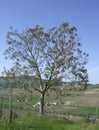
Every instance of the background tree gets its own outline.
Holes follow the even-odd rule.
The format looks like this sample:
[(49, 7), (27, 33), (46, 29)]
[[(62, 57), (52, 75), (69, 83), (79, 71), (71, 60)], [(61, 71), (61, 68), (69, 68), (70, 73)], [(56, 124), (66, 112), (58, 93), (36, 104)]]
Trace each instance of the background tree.
[(13, 105), (12, 100), (13, 102), (13, 97), (12, 92), (13, 94), (13, 88), (17, 86), (15, 86), (16, 79), (15, 78), (15, 74), (13, 70), (14, 69), (6, 70), (6, 69), (5, 67), (3, 73), (2, 71), (3, 77), (3, 78), (6, 82), (7, 80), (9, 84), (8, 85), (10, 88), (10, 95), (9, 108), (9, 119), (10, 127), (12, 127), (12, 123), (13, 119), (12, 118), (13, 114), (13, 110), (12, 105)]
[(5, 51), (6, 58), (10, 58), (16, 62), (16, 63), (21, 64), (21, 68), (24, 68), (31, 73), (28, 75), (31, 75), (36, 76), (38, 80), (39, 84), (39, 87), (35, 86), (34, 89), (41, 93), (41, 94), (40, 103), (41, 101), (40, 109), (40, 113), (43, 114), (44, 110), (44, 97), (46, 92), (54, 82), (59, 82), (63, 79), (65, 79), (73, 81), (83, 81), (83, 80), (87, 82), (88, 81), (81, 77), (85, 76), (83, 75), (87, 75), (85, 78), (88, 79), (87, 70), (86, 71), (85, 65), (87, 64), (87, 60), (88, 54), (82, 52), (80, 43), (79, 38), (77, 34), (77, 29), (74, 27), (69, 27), (69, 23), (62, 23), (58, 28), (54, 27), (45, 32), (44, 28), (43, 28), (39, 26), (38, 25), (33, 28), (26, 29), (26, 31), (21, 32), (21, 33), (16, 30), (11, 29), (8, 33), (7, 36), (7, 41), (8, 47)]

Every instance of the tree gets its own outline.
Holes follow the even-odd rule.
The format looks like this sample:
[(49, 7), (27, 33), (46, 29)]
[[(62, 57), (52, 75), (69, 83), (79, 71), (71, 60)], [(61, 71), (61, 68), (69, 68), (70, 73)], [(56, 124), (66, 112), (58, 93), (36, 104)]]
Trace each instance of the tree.
[(10, 127), (12, 127), (12, 123), (13, 119), (12, 120), (13, 110), (12, 106), (13, 96), (12, 98), (13, 94), (12, 96), (13, 91), (13, 87), (15, 87), (15, 81), (16, 83), (15, 75), (13, 71), (13, 69), (9, 70), (8, 69), (7, 71), (5, 67), (3, 73), (2, 71), (3, 79), (6, 81), (8, 81), (8, 84), (10, 88), (10, 96), (9, 109), (9, 119)]
[(87, 71), (85, 67), (86, 63), (87, 65), (88, 56), (89, 55), (84, 52), (82, 52), (81, 47), (80, 41), (78, 36), (76, 27), (69, 27), (69, 23), (62, 23), (58, 28), (54, 27), (46, 31), (41, 27), (38, 25), (33, 28), (26, 29), (25, 31), (21, 32), (21, 33), (16, 30), (11, 29), (7, 34), (7, 41), (8, 47), (5, 51), (6, 58), (11, 58), (16, 64), (20, 64), (21, 65), (21, 69), (23, 68), (28, 72), (29, 70), (30, 74), (28, 75), (32, 75), (37, 77), (39, 83), (39, 87), (35, 86), (34, 89), (40, 92), (41, 96), (40, 100), (41, 104), (40, 109), (41, 114), (43, 114), (44, 110), (44, 97), (46, 92), (51, 86), (54, 83), (60, 82), (61, 80), (65, 79), (73, 81), (83, 81), (82, 77), (86, 74), (86, 84), (88, 78)]

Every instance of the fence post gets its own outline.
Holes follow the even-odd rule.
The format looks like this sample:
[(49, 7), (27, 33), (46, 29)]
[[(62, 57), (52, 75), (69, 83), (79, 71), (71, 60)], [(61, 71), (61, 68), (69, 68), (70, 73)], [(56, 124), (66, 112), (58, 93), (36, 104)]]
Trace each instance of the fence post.
[(1, 101), (0, 108), (0, 116), (1, 118), (3, 114), (3, 110), (2, 112), (3, 108), (2, 110), (3, 106), (3, 97), (1, 97)]
[(11, 88), (10, 92), (11, 90), (10, 95), (10, 101), (9, 108), (9, 112), (10, 124), (12, 123), (12, 86)]

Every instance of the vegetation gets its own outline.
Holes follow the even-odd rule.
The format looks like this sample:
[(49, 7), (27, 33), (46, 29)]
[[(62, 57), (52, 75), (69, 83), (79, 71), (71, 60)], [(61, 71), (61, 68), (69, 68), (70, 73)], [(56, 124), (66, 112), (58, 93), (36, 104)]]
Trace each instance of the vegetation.
[[(9, 89), (1, 89), (0, 94), (4, 95), (2, 99), (1, 97), (0, 103), (0, 105), (2, 100), (2, 110), (3, 112), (0, 119), (0, 129), (3, 130), (3, 129), (6, 130), (24, 130), (28, 129), (33, 130), (51, 129), (56, 130), (54, 129), (75, 130), (82, 130), (80, 129), (89, 130), (98, 130), (99, 125), (92, 120), (91, 119), (92, 117), (93, 119), (96, 114), (96, 108), (94, 107), (83, 107), (68, 105), (57, 106), (53, 107), (49, 106), (47, 109), (46, 114), (45, 116), (38, 116), (38, 110), (33, 108), (32, 105), (37, 103), (39, 100), (39, 93), (38, 93), (31, 88), (30, 90), (26, 90), (21, 88), (14, 88), (13, 91), (12, 96), (13, 94), (12, 106), (13, 110), (12, 117), (12, 122), (13, 123), (9, 124), (9, 94)], [(71, 94), (73, 91), (73, 97), (70, 95), (64, 97), (64, 100), (69, 100), (73, 101), (77, 100), (77, 102), (81, 101), (81, 97), (86, 97), (85, 101), (87, 100), (87, 97), (91, 99), (92, 95), (93, 94), (93, 100), (95, 95), (99, 96), (99, 94), (96, 92), (99, 92), (97, 88), (95, 92), (96, 93), (89, 94), (85, 95), (85, 93), (93, 91), (94, 90), (93, 88), (86, 91), (85, 90), (83, 94), (81, 93), (83, 92), (79, 91), (70, 90)], [(51, 89), (51, 96), (50, 100), (46, 96), (46, 101), (56, 101), (54, 94), (54, 90), (52, 91)], [(97, 109), (97, 119), (99, 116), (99, 106)], [(73, 119), (69, 116), (74, 116)], [(77, 93), (79, 93), (79, 97), (78, 98)], [(76, 119), (76, 117), (78, 117), (81, 119)], [(17, 100), (18, 100), (20, 102), (17, 102)], [(33, 91), (32, 93), (30, 92)], [(22, 99), (20, 100), (17, 99)], [(0, 107), (1, 109), (1, 105)], [(54, 115), (53, 113), (54, 111)]]
[[(40, 100), (40, 113), (43, 114), (44, 110), (44, 99), (46, 91), (53, 85), (51, 84), (55, 84), (59, 82), (63, 79), (68, 79), (74, 82), (79, 82), (85, 85), (85, 89), (87, 87), (88, 77), (87, 72), (87, 68), (86, 70), (85, 66), (87, 63), (88, 58), (88, 54), (87, 54), (81, 50), (81, 46), (78, 35), (77, 36), (77, 31), (76, 27), (69, 27), (69, 23), (62, 23), (58, 28), (54, 27), (45, 32), (43, 27), (38, 26), (38, 25), (33, 28), (30, 28), (20, 33), (16, 30), (11, 29), (8, 33), (7, 36), (7, 41), (8, 47), (5, 51), (6, 58), (10, 58), (15, 61), (15, 66), (13, 66), (11, 70), (10, 69), (10, 73), (14, 73), (14, 76), (19, 76), (24, 75), (26, 80), (25, 85), (28, 84), (28, 87), (31, 83), (28, 77), (29, 75), (36, 76), (38, 80), (37, 82), (38, 86), (34, 86), (34, 89), (38, 91), (41, 95)], [(5, 75), (9, 73), (8, 71), (5, 71)]]
[[(88, 76), (86, 66), (88, 59), (88, 54), (82, 51), (76, 27), (69, 27), (69, 23), (62, 23), (58, 28), (54, 27), (45, 32), (44, 28), (37, 25), (33, 28), (27, 29), (21, 33), (16, 30), (11, 29), (7, 34), (7, 41), (8, 47), (5, 51), (6, 58), (10, 58), (14, 61), (14, 65), (8, 71), (5, 67), (0, 80), (0, 130), (51, 130), (49, 129), (58, 130), (84, 130), (89, 130), (98, 129), (98, 124), (91, 122), (89, 116), (92, 116), (94, 114), (95, 108), (86, 107), (79, 110), (78, 106), (75, 106), (75, 110), (73, 107), (73, 104), (71, 104), (71, 100), (76, 99), (75, 97), (80, 97), (84, 93), (87, 86), (88, 80)], [(79, 121), (73, 120), (67, 117), (68, 115), (79, 116), (85, 116), (86, 118)], [(96, 113), (98, 118), (98, 107)], [(67, 81), (65, 82), (62, 81), (66, 79)], [(70, 102), (67, 100), (71, 98)], [(67, 110), (68, 107), (72, 109)], [(68, 84), (66, 83), (68, 80)], [(68, 102), (70, 105), (69, 107)]]
[(99, 116), (99, 108), (97, 108), (97, 113), (96, 112), (96, 108), (94, 106), (93, 108), (89, 107), (90, 108), (86, 107), (78, 107), (78, 108), (70, 110), (68, 110), (64, 112), (63, 113), (63, 114), (70, 115), (83, 116), (87, 117), (88, 116), (92, 117), (95, 116), (96, 116), (96, 113), (98, 118)]
[(0, 120), (0, 130), (12, 130), (10, 129), (15, 130), (51, 130), (49, 129), (57, 130), (55, 129), (60, 130), (84, 130), (82, 129), (87, 130), (98, 130), (99, 126), (98, 124), (91, 123), (87, 123), (83, 121), (77, 121), (79, 122), (74, 121), (70, 121), (65, 118), (59, 118), (47, 116), (42, 116), (44, 117), (34, 115), (31, 117), (27, 117), (20, 119), (17, 120), (17, 119), (13, 121), (12, 126), (9, 126), (8, 120), (7, 119), (5, 120), (1, 119), (3, 120)]

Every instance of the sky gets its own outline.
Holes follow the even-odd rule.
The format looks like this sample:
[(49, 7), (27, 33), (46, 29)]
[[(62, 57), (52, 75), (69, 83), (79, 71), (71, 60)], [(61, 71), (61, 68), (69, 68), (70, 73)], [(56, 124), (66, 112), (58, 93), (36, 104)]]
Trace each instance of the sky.
[(19, 31), (22, 31), (28, 28), (33, 27), (36, 25), (40, 25), (46, 29), (48, 29), (54, 26), (58, 26), (64, 22), (68, 22), (71, 27), (74, 26), (77, 28), (78, 32), (78, 36), (80, 37), (83, 51), (87, 52), (89, 55), (89, 60), (87, 66), (86, 66), (88, 71), (89, 77), (89, 83), (98, 84), (99, 82), (99, 57), (98, 59), (99, 53), (99, 0), (0, 0), (0, 74), (2, 71), (4, 66), (5, 68), (5, 65), (8, 70), (13, 64), (13, 61), (5, 59), (3, 54), (5, 49), (7, 48), (6, 37), (8, 30), (9, 32), (10, 26), (11, 26)]

